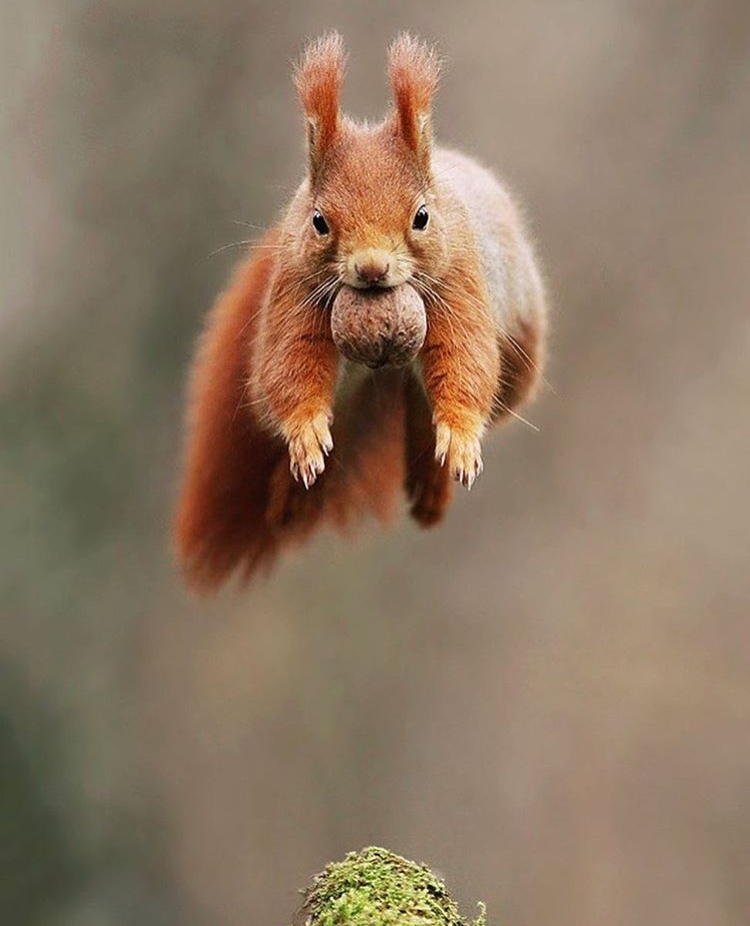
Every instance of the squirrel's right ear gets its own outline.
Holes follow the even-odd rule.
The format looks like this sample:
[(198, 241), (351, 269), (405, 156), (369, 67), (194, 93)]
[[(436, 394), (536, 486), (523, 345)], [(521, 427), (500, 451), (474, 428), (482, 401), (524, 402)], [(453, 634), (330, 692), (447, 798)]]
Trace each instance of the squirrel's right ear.
[(314, 179), (326, 153), (338, 134), (340, 116), (339, 107), (340, 92), (345, 68), (346, 55), (341, 35), (333, 31), (308, 44), (294, 70), (294, 81), (307, 119), (307, 133), (311, 175)]

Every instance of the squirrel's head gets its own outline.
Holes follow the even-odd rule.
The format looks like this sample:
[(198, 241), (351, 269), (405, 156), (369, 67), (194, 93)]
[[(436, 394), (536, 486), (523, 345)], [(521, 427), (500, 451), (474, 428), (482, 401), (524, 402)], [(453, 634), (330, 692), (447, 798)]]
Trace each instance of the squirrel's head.
[(309, 173), (294, 212), (300, 226), (295, 235), (306, 265), (319, 265), (343, 283), (356, 287), (392, 287), (412, 279), (417, 272), (437, 277), (447, 257), (445, 218), (441, 213), (431, 166), (432, 140), (431, 107), (439, 76), (439, 60), (433, 48), (404, 33), (389, 48), (389, 74), (394, 97), (394, 110), (378, 125), (358, 124), (341, 114), (339, 103), (346, 56), (340, 35), (333, 32), (308, 46), (295, 70), (295, 81), (306, 117)]

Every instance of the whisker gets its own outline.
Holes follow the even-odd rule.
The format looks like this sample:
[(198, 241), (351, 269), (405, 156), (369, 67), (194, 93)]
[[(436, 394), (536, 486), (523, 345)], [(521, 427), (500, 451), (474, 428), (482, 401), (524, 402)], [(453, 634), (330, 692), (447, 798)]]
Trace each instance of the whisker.
[(255, 244), (252, 239), (248, 239), (225, 244), (215, 249), (205, 255), (204, 259), (208, 259), (228, 249), (243, 247), (247, 247), (249, 251), (255, 251), (266, 250), (279, 252), (284, 250), (284, 245), (277, 245)]
[(252, 243), (250, 240), (243, 240), (226, 244), (215, 249), (205, 255), (205, 259), (210, 258), (228, 249), (245, 246)]
[(522, 416), (513, 409), (502, 402), (498, 402), (498, 404), (503, 411), (527, 426), (536, 433), (540, 432), (541, 428)]
[(243, 220), (237, 219), (233, 219), (231, 223), (259, 231), (264, 231), (265, 229), (261, 226), (256, 225)]

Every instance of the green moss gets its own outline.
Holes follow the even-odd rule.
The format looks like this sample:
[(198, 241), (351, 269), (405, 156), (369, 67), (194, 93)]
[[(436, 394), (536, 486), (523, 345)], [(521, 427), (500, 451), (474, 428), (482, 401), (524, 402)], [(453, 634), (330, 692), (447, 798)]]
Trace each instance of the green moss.
[(458, 909), (442, 881), (425, 866), (409, 861), (382, 848), (370, 847), (347, 855), (342, 861), (330, 864), (322, 873), (316, 876), (305, 894), (303, 909), (310, 926), (485, 926), (485, 912), (482, 904), (478, 918), (470, 924), (460, 916)]

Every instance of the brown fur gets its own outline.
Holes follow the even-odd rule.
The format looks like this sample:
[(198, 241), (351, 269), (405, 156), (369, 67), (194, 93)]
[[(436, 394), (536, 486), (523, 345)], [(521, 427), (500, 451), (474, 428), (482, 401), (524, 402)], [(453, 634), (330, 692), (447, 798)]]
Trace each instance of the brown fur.
[(493, 421), (498, 421), (512, 413), (516, 409), (532, 398), (539, 384), (543, 362), (542, 340), (544, 332), (540, 322), (519, 321), (515, 335), (501, 338), (501, 352), (503, 360), (496, 393), (493, 412)]
[[(326, 521), (344, 529), (368, 512), (385, 522), (393, 511), (398, 489), (404, 486), (414, 518), (425, 527), (439, 522), (450, 500), (453, 478), (470, 487), (482, 469), (481, 440), (488, 424), (505, 416), (531, 393), (539, 372), (544, 331), (544, 298), (521, 224), (493, 176), (460, 155), (440, 154), (458, 166), (453, 180), (434, 175), (430, 108), (439, 75), (436, 53), (408, 35), (391, 46), (389, 63), (396, 110), (378, 126), (359, 126), (338, 114), (345, 55), (340, 38), (335, 34), (311, 44), (294, 75), (308, 123), (309, 172), (280, 223), (247, 258), (209, 316), (193, 370), (185, 481), (175, 529), (176, 546), (189, 580), (197, 587), (213, 588), (236, 569), (247, 577)], [(388, 264), (387, 287), (409, 280), (424, 298), (429, 326), (417, 367), (406, 370), (383, 370), (373, 374), (341, 362), (330, 329), (330, 302), (341, 284), (358, 285), (351, 269), (375, 253)], [(475, 210), (495, 217), (491, 232), (502, 242), (502, 271), (488, 277), (481, 256), (483, 226), (472, 220)], [(414, 230), (412, 217), (422, 204), (430, 213), (427, 228)], [(310, 222), (316, 209), (325, 217), (329, 232), (317, 233)], [(509, 280), (502, 292), (497, 290), (497, 279)], [(465, 177), (468, 194), (454, 180)]]
[(441, 466), (435, 457), (435, 436), (429, 404), (423, 388), (415, 378), (410, 377), (406, 385), (406, 414), (407, 422), (405, 447), (406, 455), (406, 471), (405, 492), (411, 504), (410, 515), (423, 527), (432, 527), (441, 520), (452, 495), (452, 484), (447, 467)]

